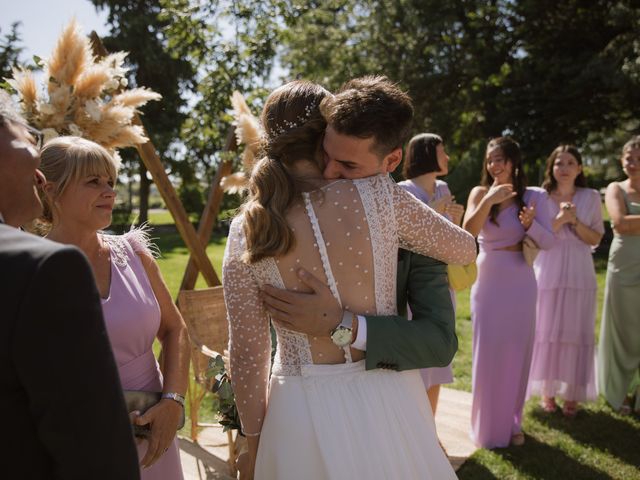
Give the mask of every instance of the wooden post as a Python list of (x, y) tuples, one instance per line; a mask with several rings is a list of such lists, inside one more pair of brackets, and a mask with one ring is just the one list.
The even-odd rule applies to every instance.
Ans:
[[(198, 268), (202, 273), (208, 286), (220, 285), (220, 281), (206, 253), (205, 246), (200, 242), (193, 226), (189, 221), (188, 216), (173, 187), (165, 171), (161, 161), (151, 140), (143, 144), (136, 146), (142, 160), (151, 174), (162, 197), (176, 223), (177, 228)], [(108, 53), (95, 31), (90, 36), (94, 52), (98, 57), (105, 57)], [(133, 124), (145, 127), (136, 113), (133, 118)], [(146, 131), (145, 135), (149, 137)]]
[[(198, 237), (202, 245), (207, 245), (209, 240), (218, 215), (224, 193), (220, 185), (222, 178), (232, 173), (232, 161), (224, 161), (220, 165), (212, 181), (208, 199), (199, 224), (198, 231)], [(199, 271), (194, 259), (190, 256), (183, 278), (181, 285), (180, 290), (189, 290), (194, 289)], [(235, 136), (235, 128), (232, 128), (228, 133), (225, 144), (224, 151), (235, 151), (237, 147)]]

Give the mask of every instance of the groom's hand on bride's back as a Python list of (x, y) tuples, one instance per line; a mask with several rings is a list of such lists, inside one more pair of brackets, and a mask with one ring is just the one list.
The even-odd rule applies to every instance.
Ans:
[(341, 322), (343, 313), (342, 308), (331, 292), (328, 286), (304, 269), (299, 269), (297, 273), (301, 281), (309, 288), (311, 292), (295, 292), (278, 288), (268, 285), (263, 286), (261, 293), (262, 300), (273, 321), (285, 328), (302, 333), (318, 337), (328, 337), (333, 329)]

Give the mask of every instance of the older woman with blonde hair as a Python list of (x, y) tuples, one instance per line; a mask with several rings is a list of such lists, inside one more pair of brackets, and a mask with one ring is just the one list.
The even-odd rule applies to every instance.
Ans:
[[(148, 440), (138, 444), (142, 480), (183, 479), (175, 433), (183, 413), (184, 396), (188, 379), (188, 338), (185, 324), (174, 304), (153, 256), (147, 235), (140, 228), (120, 236), (104, 234), (101, 230), (110, 225), (116, 196), (114, 188), (119, 166), (111, 154), (98, 144), (78, 137), (59, 137), (47, 143), (41, 152), (41, 168), (47, 179), (42, 195), (44, 207), (43, 220), (48, 227), (47, 237), (51, 240), (79, 247), (86, 255), (91, 265), (101, 298), (106, 327), (118, 367), (121, 384), (124, 390), (133, 390), (162, 392), (161, 399), (142, 415), (133, 419), (134, 425), (148, 431), (138, 433)], [(165, 369), (161, 372), (152, 349), (155, 337), (162, 343)]]

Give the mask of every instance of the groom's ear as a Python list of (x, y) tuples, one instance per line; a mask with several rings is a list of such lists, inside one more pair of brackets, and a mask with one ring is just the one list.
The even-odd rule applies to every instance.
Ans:
[(388, 173), (392, 173), (398, 166), (401, 162), (402, 158), (402, 148), (398, 147), (398, 148), (394, 150), (385, 157), (383, 161), (384, 165), (384, 170)]

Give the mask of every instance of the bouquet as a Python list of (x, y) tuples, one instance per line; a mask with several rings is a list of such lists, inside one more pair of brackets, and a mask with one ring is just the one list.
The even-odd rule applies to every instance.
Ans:
[(210, 359), (206, 377), (214, 379), (210, 390), (217, 395), (219, 401), (217, 411), (219, 422), (223, 427), (223, 431), (237, 429), (240, 433), (242, 432), (240, 420), (230, 379), (227, 373), (223, 356), (218, 355)]
[(23, 114), (28, 123), (43, 132), (45, 142), (60, 135), (71, 135), (83, 137), (96, 142), (115, 154), (117, 149), (148, 142), (142, 126), (131, 124), (137, 108), (152, 100), (159, 100), (161, 95), (144, 87), (125, 90), (128, 84), (126, 76), (128, 71), (124, 64), (127, 52), (117, 52), (100, 59), (93, 55), (89, 39), (81, 33), (76, 21), (72, 20), (62, 33), (48, 60), (39, 62), (45, 67), (45, 84), (39, 92), (32, 70), (22, 68), (13, 70), (13, 77), (6, 80), (18, 95)]

